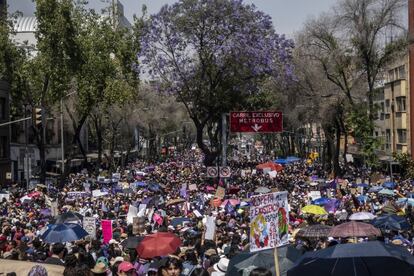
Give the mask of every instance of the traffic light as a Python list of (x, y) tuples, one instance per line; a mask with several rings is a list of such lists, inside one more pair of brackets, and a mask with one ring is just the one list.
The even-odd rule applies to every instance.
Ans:
[(42, 108), (33, 108), (32, 113), (32, 123), (34, 127), (40, 127), (42, 123)]

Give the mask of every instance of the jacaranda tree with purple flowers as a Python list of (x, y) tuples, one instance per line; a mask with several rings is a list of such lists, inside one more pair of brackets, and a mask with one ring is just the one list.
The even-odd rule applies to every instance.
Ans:
[[(179, 101), (183, 102), (197, 130), (197, 143), (206, 156), (206, 163), (211, 163), (219, 151), (218, 142), (218, 134), (221, 130), (220, 115), (233, 110), (249, 110), (249, 99), (257, 94), (264, 79), (271, 78), (284, 82), (291, 74), (291, 53), (293, 42), (275, 32), (270, 17), (257, 9), (254, 5), (248, 5), (239, 0), (182, 0), (174, 4), (162, 7), (158, 14), (151, 16), (146, 24), (142, 38), (140, 57), (141, 61), (140, 69), (142, 75), (148, 75), (159, 83), (163, 91), (176, 94)], [(203, 142), (203, 135), (206, 129), (210, 139), (210, 146)]]

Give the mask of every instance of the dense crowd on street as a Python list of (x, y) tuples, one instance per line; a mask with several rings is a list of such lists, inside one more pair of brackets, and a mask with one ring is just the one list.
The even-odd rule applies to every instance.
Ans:
[[(283, 170), (271, 175), (268, 170), (257, 169), (257, 164), (272, 160), (239, 157), (237, 161), (230, 161), (231, 177), (226, 179), (208, 178), (201, 154), (196, 151), (191, 151), (157, 163), (138, 161), (129, 164), (125, 169), (116, 171), (117, 179), (113, 181), (113, 176), (104, 171), (97, 175), (82, 173), (71, 174), (63, 190), (50, 186), (39, 185), (30, 191), (17, 187), (10, 190), (7, 198), (3, 197), (0, 207), (0, 259), (35, 262), (28, 275), (49, 275), (46, 264), (62, 266), (63, 275), (162, 275), (167, 276), (190, 275), (227, 275), (231, 258), (249, 250), (250, 231), (249, 210), (249, 198), (260, 193), (256, 189), (261, 188), (269, 192), (288, 191), (289, 213), (289, 245), (303, 253), (318, 250), (339, 244), (360, 243), (370, 240), (378, 240), (405, 247), (411, 254), (414, 248), (412, 226), (411, 194), (414, 190), (411, 182), (371, 173), (366, 169), (356, 169), (351, 165), (343, 178), (334, 178), (324, 170), (317, 161), (299, 160), (283, 166)], [(346, 238), (326, 237), (308, 238), (298, 235), (299, 230), (314, 225), (336, 226), (349, 221), (350, 215), (365, 212), (379, 217), (385, 214), (400, 215), (410, 226), (403, 229), (392, 228), (382, 229), (381, 236), (353, 237)], [(96, 218), (96, 230), (95, 237), (88, 236), (72, 242), (48, 242), (41, 238), (50, 226), (57, 223), (81, 223), (84, 217)], [(144, 237), (155, 233), (171, 233), (179, 237), (181, 243), (175, 251), (165, 256), (146, 257), (139, 254), (137, 247)], [(273, 275), (267, 268), (249, 266), (242, 269), (239, 275)], [(144, 219), (138, 231), (128, 219), (131, 206), (137, 208)], [(216, 227), (213, 239), (205, 239), (206, 216), (213, 216)], [(112, 224), (111, 240), (104, 242), (101, 220), (110, 220)], [(321, 206), (327, 213), (303, 212), (303, 208), (308, 205)], [(225, 188), (224, 198), (216, 197), (219, 186)], [(382, 189), (383, 183), (390, 183), (388, 189)], [(57, 202), (57, 207), (54, 211), (50, 202)], [(97, 196), (91, 191), (102, 191)], [(11, 268), (8, 275), (14, 275)], [(73, 215), (65, 217), (69, 213)]]

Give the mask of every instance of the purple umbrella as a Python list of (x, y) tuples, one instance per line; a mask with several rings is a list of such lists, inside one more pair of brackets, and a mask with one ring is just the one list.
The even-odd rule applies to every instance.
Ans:
[(43, 217), (47, 217), (51, 216), (51, 209), (45, 208), (46, 209), (42, 209), (41, 208), (40, 213)]
[(333, 213), (335, 212), (338, 206), (337, 205), (338, 200), (336, 199), (330, 199), (324, 206), (325, 210), (330, 213), (332, 212)]

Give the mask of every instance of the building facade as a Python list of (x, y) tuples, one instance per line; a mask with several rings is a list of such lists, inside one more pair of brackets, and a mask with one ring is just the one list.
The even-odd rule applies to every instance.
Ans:
[(381, 140), (381, 147), (378, 151), (380, 157), (390, 157), (394, 153), (411, 153), (411, 142), (410, 112), (409, 73), (409, 62), (408, 55), (405, 55), (390, 65), (386, 72), (384, 80), (384, 86), (378, 89), (376, 94), (375, 103), (377, 107), (377, 115), (375, 123), (376, 127), (373, 135)]
[[(0, 186), (4, 186), (10, 184), (12, 176), (11, 173), (10, 150), (10, 125), (0, 126)], [(9, 113), (10, 111), (10, 103), (9, 99), (10, 95), (10, 88), (8, 83), (0, 80), (0, 124), (8, 122), (10, 119)]]

